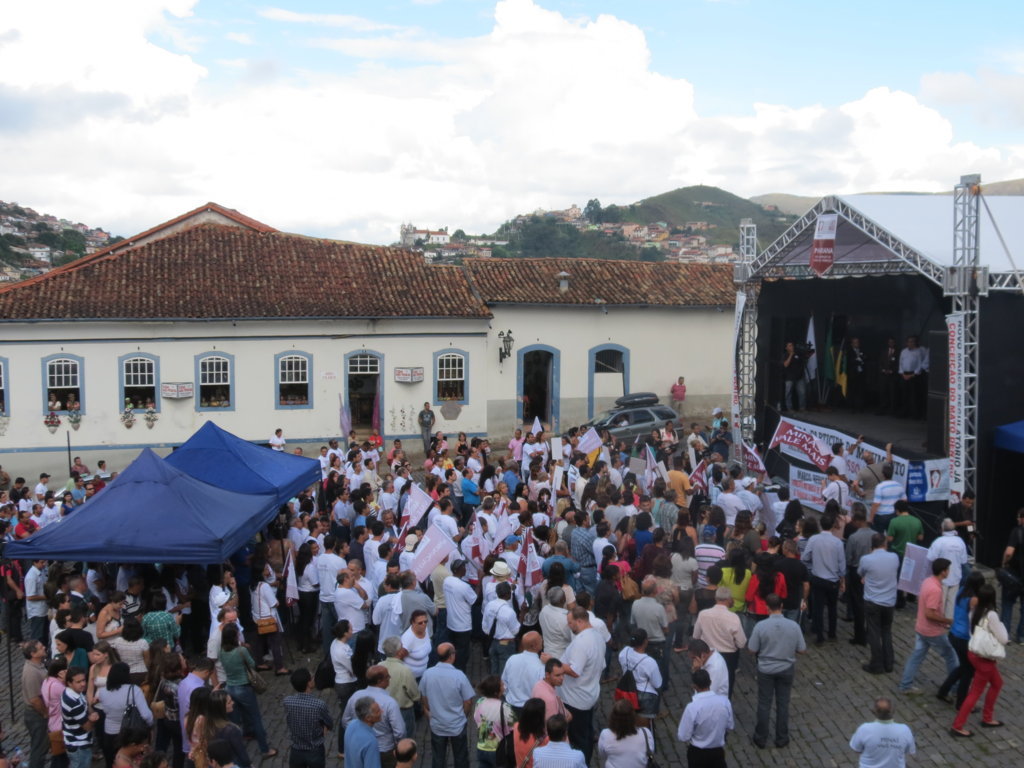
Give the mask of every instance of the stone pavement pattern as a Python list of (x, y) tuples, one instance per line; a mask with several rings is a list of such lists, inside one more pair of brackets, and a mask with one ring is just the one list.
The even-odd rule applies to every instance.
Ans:
[[(925, 658), (916, 683), (925, 692), (917, 697), (898, 694), (896, 687), (903, 664), (913, 647), (913, 605), (897, 613), (893, 629), (897, 671), (890, 675), (871, 676), (860, 669), (868, 655), (866, 648), (848, 645), (852, 625), (840, 622), (838, 641), (819, 647), (810, 644), (807, 653), (799, 657), (790, 713), (791, 743), (785, 748), (756, 749), (751, 740), (756, 716), (756, 685), (753, 656), (744, 651), (733, 697), (736, 725), (726, 747), (729, 766), (856, 766), (858, 758), (847, 745), (858, 724), (871, 719), (870, 706), (878, 694), (893, 698), (897, 720), (911, 725), (917, 742), (918, 753), (911, 765), (965, 765), (1004, 768), (1024, 763), (1024, 685), (1024, 646), (1011, 644), (1000, 668), (1005, 683), (995, 713), (1007, 726), (996, 730), (979, 728), (980, 714), (972, 715), (967, 727), (976, 732), (973, 739), (956, 739), (947, 732), (955, 714), (954, 707), (937, 699), (934, 694), (944, 677), (944, 666), (934, 653)], [(686, 766), (685, 747), (676, 740), (678, 721), (691, 693), (686, 654), (672, 654), (671, 687), (662, 706), (669, 714), (655, 723), (656, 755), (661, 766)], [(254, 764), (272, 768), (287, 765), (288, 738), (280, 699), (291, 692), (287, 678), (270, 676), (270, 688), (260, 699), (270, 744), (280, 749), (280, 756), (260, 762), (255, 742), (248, 742)], [(20, 697), (21, 654), (16, 647), (11, 655), (16, 717), (11, 717), (6, 671), (0, 673), (0, 714), (7, 733), (4, 745), (9, 754), (15, 746), (27, 747)], [(429, 733), (421, 719), (415, 737), (420, 748), (421, 765), (430, 766)], [(606, 684), (595, 725), (603, 727), (610, 709), (612, 684)], [(320, 658), (299, 654), (293, 648), (288, 663), (292, 669), (305, 664), (312, 672)], [(475, 645), (469, 671), (471, 681), (479, 681), (485, 668)], [(328, 766), (342, 765), (336, 757), (336, 734), (332, 734), (328, 752)], [(474, 742), (470, 736), (471, 764), (476, 765)], [(334, 695), (323, 693), (336, 715)], [(595, 753), (592, 765), (600, 764)]]

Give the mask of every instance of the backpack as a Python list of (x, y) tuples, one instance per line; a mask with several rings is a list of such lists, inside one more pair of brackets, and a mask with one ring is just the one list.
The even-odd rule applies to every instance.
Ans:
[(634, 710), (639, 710), (639, 706), (638, 691), (633, 671), (640, 662), (638, 661), (631, 669), (627, 669), (622, 675), (616, 685), (613, 695), (614, 701), (625, 700), (629, 702)]
[(335, 672), (330, 654), (327, 654), (318, 665), (314, 673), (314, 685), (317, 690), (325, 690), (332, 689), (335, 684)]

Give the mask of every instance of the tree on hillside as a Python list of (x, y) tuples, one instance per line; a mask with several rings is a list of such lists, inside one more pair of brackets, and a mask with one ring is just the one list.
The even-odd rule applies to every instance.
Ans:
[(590, 200), (586, 205), (583, 212), (586, 219), (593, 224), (601, 223), (602, 219), (602, 208), (599, 200), (595, 198)]
[(468, 238), (464, 230), (460, 228), (453, 233), (450, 238), (452, 241), (459, 242), (465, 242)]
[(619, 223), (623, 221), (623, 213), (622, 208), (614, 204), (610, 205), (602, 211), (602, 222), (607, 223)]

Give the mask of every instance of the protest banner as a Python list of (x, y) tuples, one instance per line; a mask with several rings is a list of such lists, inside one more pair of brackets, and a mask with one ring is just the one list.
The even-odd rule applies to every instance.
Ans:
[(443, 531), (434, 524), (428, 528), (418, 546), (410, 568), (416, 576), (418, 582), (422, 582), (430, 576), (436, 566), (457, 549), (455, 542)]
[(430, 495), (423, 491), (419, 486), (414, 484), (410, 492), (410, 496), (403, 509), (401, 524), (403, 528), (414, 528), (419, 524), (423, 516), (430, 508), (434, 502)]
[[(827, 454), (829, 461), (822, 466), (812, 461), (823, 472), (831, 461), (831, 444), (842, 443), (844, 447), (844, 454), (852, 477), (856, 477), (857, 473), (866, 466), (863, 457), (865, 453), (871, 453), (877, 461), (884, 461), (887, 450), (865, 442), (856, 445), (856, 437), (836, 430), (787, 417), (782, 418), (776, 431), (776, 436), (787, 425), (786, 429), (794, 427), (816, 439), (821, 447), (814, 448)], [(810, 461), (809, 457), (798, 447), (784, 441), (776, 442), (774, 436), (769, 448), (775, 448), (777, 443), (781, 454), (803, 461)], [(893, 456), (894, 475), (893, 479), (905, 485), (909, 468), (909, 461), (903, 457)], [(791, 440), (795, 441), (806, 439), (795, 435)]]
[(931, 564), (927, 557), (928, 549), (914, 544), (908, 543), (905, 548), (904, 556), (898, 580), (897, 588), (902, 591), (916, 595), (920, 594), (920, 589), (923, 582), (931, 573)]
[(581, 453), (589, 455), (592, 452), (601, 448), (602, 442), (599, 434), (595, 428), (592, 427), (578, 439), (577, 450)]

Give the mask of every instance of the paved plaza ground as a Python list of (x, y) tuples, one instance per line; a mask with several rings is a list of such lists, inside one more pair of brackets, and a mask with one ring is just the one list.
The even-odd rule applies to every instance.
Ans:
[[(896, 705), (896, 719), (912, 726), (919, 750), (914, 763), (921, 765), (977, 765), (1003, 768), (1024, 763), (1024, 737), (1020, 734), (1024, 721), (1024, 645), (1010, 645), (1000, 668), (1005, 682), (995, 715), (1008, 724), (999, 730), (978, 728), (980, 715), (974, 715), (968, 725), (976, 734), (973, 739), (956, 739), (947, 732), (954, 716), (954, 707), (935, 698), (935, 691), (945, 674), (940, 660), (931, 654), (920, 669), (917, 683), (925, 692), (917, 697), (897, 693), (898, 672), (913, 646), (913, 605), (897, 613), (894, 627), (897, 673), (875, 677), (860, 670), (867, 657), (866, 648), (848, 645), (852, 625), (840, 622), (839, 640), (820, 647), (811, 646), (799, 660), (791, 707), (791, 743), (784, 748), (757, 749), (751, 741), (755, 718), (756, 696), (753, 656), (743, 657), (733, 698), (736, 726), (727, 744), (728, 763), (734, 766), (856, 766), (856, 755), (849, 750), (848, 740), (859, 723), (871, 719), (870, 706), (876, 695), (891, 695)], [(665, 706), (669, 714), (655, 723), (656, 753), (661, 766), (685, 766), (685, 746), (675, 740), (679, 719), (691, 693), (685, 655), (673, 654), (671, 684)], [(280, 756), (262, 762), (266, 766), (287, 766), (287, 734), (280, 701), (290, 691), (286, 677), (270, 677), (271, 689), (260, 698), (271, 745), (280, 748)], [(4, 745), (9, 754), (15, 746), (28, 747), (21, 720), (20, 681), (21, 656), (16, 647), (12, 657), (16, 719), (11, 717), (6, 670), (1, 671), (0, 715), (8, 733)], [(424, 721), (418, 723), (416, 739), (424, 756), (421, 764), (429, 766), (429, 738)], [(603, 728), (610, 708), (612, 684), (606, 684), (596, 723)], [(288, 666), (314, 668), (319, 659), (293, 652)], [(484, 666), (476, 650), (469, 669), (471, 681), (479, 680)], [(332, 745), (327, 765), (340, 765)], [(255, 764), (260, 762), (254, 742), (249, 745)], [(476, 763), (471, 741), (471, 763)], [(327, 697), (335, 711), (333, 694)], [(600, 764), (595, 755), (592, 765)]]

